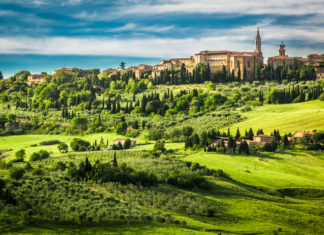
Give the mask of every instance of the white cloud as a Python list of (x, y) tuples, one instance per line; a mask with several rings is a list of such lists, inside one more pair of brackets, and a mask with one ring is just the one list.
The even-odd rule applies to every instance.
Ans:
[[(242, 27), (229, 29), (217, 30), (210, 29), (205, 32), (198, 38), (170, 38), (142, 37), (122, 39), (117, 38), (99, 37), (42, 37), (38, 38), (28, 37), (0, 37), (0, 53), (5, 54), (25, 54), (29, 53), (34, 54), (83, 55), (109, 55), (124, 56), (147, 57), (180, 57), (192, 55), (202, 50), (221, 50), (250, 51), (254, 51), (254, 38), (257, 25), (251, 25)], [(270, 20), (261, 22), (261, 35), (263, 43), (263, 49), (265, 58), (269, 56), (277, 55), (278, 46), (281, 41), (294, 40), (301, 40), (304, 44), (308, 42), (309, 46), (297, 47), (287, 44), (287, 53), (292, 56), (305, 56), (311, 53), (324, 53), (324, 47), (317, 50), (313, 48), (324, 44), (324, 28), (313, 26), (303, 26), (293, 27), (272, 25)], [(133, 23), (130, 23), (112, 30), (118, 31), (131, 30), (146, 31), (170, 30), (174, 26), (153, 26), (141, 27)]]
[(119, 7), (118, 13), (123, 15), (138, 14), (148, 14), (152, 15), (156, 14), (175, 13), (215, 13), (254, 14), (269, 14), (292, 15), (309, 14), (322, 13), (324, 5), (323, 0), (265, 0), (262, 1), (258, 0), (202, 0), (199, 1), (195, 0), (160, 0), (153, 3), (151, 1), (137, 2), (133, 3), (129, 2)]
[(108, 30), (106, 31), (115, 32), (119, 32), (132, 30), (136, 28), (136, 24), (132, 23), (129, 23), (125, 25), (120, 27), (114, 28)]
[[(237, 40), (237, 38), (228, 36), (211, 37), (207, 37), (196, 39), (192, 38), (180, 39), (173, 39), (169, 38), (163, 39), (154, 38), (138, 39), (129, 39), (97, 38), (78, 38), (58, 37), (36, 38), (30, 38), (26, 37), (22, 38), (0, 38), (0, 53), (9, 54), (36, 54), (75, 55), (110, 55), (123, 56), (146, 57), (165, 57), (163, 58), (190, 56), (202, 50), (225, 50), (223, 49), (238, 51), (253, 51), (254, 47), (252, 34), (251, 40), (246, 42), (246, 36), (241, 37), (242, 41)], [(320, 53), (319, 51), (315, 51), (307, 48), (294, 48), (287, 45), (289, 54), (296, 56), (304, 56), (311, 53)], [(267, 45), (263, 45), (264, 57), (276, 55), (278, 50), (277, 46)], [(321, 53), (324, 53), (323, 49)]]
[(108, 29), (108, 30), (105, 31), (112, 32), (117, 32), (130, 31), (134, 31), (151, 32), (156, 32), (156, 33), (169, 31), (170, 30), (174, 28), (174, 26), (173, 25), (167, 26), (154, 25), (148, 26), (143, 26), (137, 25), (133, 23), (129, 23), (125, 25), (120, 27)]
[(68, 5), (78, 5), (82, 3), (82, 0), (66, 0), (68, 1), (63, 1), (62, 4), (63, 6)]
[(17, 12), (9, 10), (0, 10), (0, 16), (16, 16), (19, 14)]

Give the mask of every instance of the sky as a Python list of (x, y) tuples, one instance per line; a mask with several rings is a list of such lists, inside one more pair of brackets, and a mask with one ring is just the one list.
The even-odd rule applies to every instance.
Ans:
[(262, 49), (265, 59), (278, 54), (279, 44), (284, 41), (288, 56), (306, 56), (313, 53), (324, 54), (324, 0), (198, 0), (125, 0), (113, 1), (95, 0), (0, 0), (0, 69), (7, 76), (25, 68), (35, 72), (51, 70), (60, 66), (73, 66), (106, 68), (110, 66), (117, 66), (123, 59), (129, 66), (144, 62), (152, 64), (156, 63), (161, 59), (181, 57), (188, 57), (202, 50), (220, 50), (253, 51), (256, 30), (259, 26), (262, 40)]

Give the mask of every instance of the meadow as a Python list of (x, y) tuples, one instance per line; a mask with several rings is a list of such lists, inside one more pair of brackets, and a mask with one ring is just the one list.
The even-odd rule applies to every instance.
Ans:
[[(78, 226), (71, 224), (49, 223), (45, 221), (42, 225), (25, 224), (7, 225), (0, 225), (1, 230), (5, 233), (54, 234), (58, 232), (64, 234), (76, 233), (85, 234), (89, 233), (112, 234), (211, 234), (215, 233), (228, 234), (320, 234), (324, 232), (322, 227), (324, 211), (322, 204), (324, 196), (324, 156), (320, 153), (302, 150), (298, 146), (276, 153), (264, 153), (247, 155), (233, 154), (207, 153), (200, 150), (185, 150), (182, 143), (170, 143), (165, 146), (175, 152), (168, 157), (163, 155), (159, 158), (141, 157), (147, 150), (151, 150), (153, 144), (139, 146), (129, 150), (117, 151), (118, 161), (127, 163), (127, 165), (139, 170), (147, 170), (161, 176), (176, 169), (181, 170), (180, 166), (189, 161), (216, 170), (220, 169), (228, 174), (229, 178), (206, 177), (213, 186), (209, 191), (199, 189), (185, 190), (163, 184), (157, 188), (148, 188), (136, 186), (126, 186), (110, 183), (101, 185), (90, 182), (84, 182), (79, 185), (93, 192), (89, 195), (99, 193), (104, 199), (113, 197), (121, 201), (125, 205), (138, 211), (150, 210), (151, 213), (168, 214), (180, 223), (144, 222), (117, 222), (107, 225), (85, 224)], [(50, 169), (60, 162), (68, 162), (72, 160), (77, 164), (87, 156), (92, 164), (97, 160), (108, 162), (112, 160), (114, 153), (110, 152), (88, 152), (80, 153), (54, 154), (49, 158), (33, 164), (45, 169)], [(210, 218), (190, 212), (190, 204), (199, 209), (205, 202), (216, 208), (217, 216)], [(54, 179), (65, 173), (60, 171), (56, 173), (50, 170), (49, 176)], [(299, 189), (295, 195), (290, 196), (285, 195), (287, 189)], [(33, 140), (29, 144), (39, 141), (39, 136)], [(96, 139), (100, 136), (95, 135), (87, 138)], [(168, 204), (175, 203), (182, 197), (181, 201), (176, 204)], [(67, 142), (69, 137), (63, 137)], [(4, 143), (2, 147), (9, 147)], [(197, 201), (200, 205), (194, 206)], [(172, 196), (172, 200), (167, 198)]]
[[(210, 152), (205, 151), (214, 137), (208, 136), (206, 145), (203, 141), (203, 131), (217, 130), (227, 133), (228, 127), (233, 138), (238, 127), (242, 135), (240, 141), (245, 140), (244, 131), (253, 128), (254, 135), (259, 128), (269, 135), (276, 128), (281, 135), (301, 131), (324, 130), (324, 104), (314, 96), (314, 89), (320, 90), (318, 81), (266, 81), (219, 83), (206, 82), (198, 84), (174, 85), (152, 85), (150, 80), (133, 81), (129, 84), (124, 83), (125, 77), (117, 81), (93, 78), (90, 71), (79, 71), (90, 77), (64, 82), (58, 81), (59, 88), (54, 84), (43, 84), (34, 88), (27, 87), (23, 79), (17, 81), (16, 87), (9, 86), (2, 96), (0, 107), (2, 134), (0, 138), (0, 177), (0, 229), (2, 234), (20, 233), (25, 234), (181, 234), (324, 234), (324, 157), (323, 152), (307, 150), (305, 145), (290, 145), (283, 148), (283, 140), (276, 152), (266, 152), (261, 148), (257, 151), (251, 150), (250, 154)], [(293, 87), (308, 94), (304, 98), (292, 96), (287, 104), (271, 104), (271, 98), (259, 101), (261, 92), (265, 97), (273, 88), (289, 90)], [(129, 138), (137, 141), (136, 146), (129, 149), (109, 151), (98, 151), (102, 146), (111, 145), (117, 138)], [(96, 146), (72, 150), (71, 143), (74, 138), (81, 138)], [(43, 141), (58, 141), (69, 146), (67, 153), (59, 152), (58, 143), (43, 146)], [(41, 150), (49, 151), (49, 157), (36, 159), (30, 156)], [(187, 140), (196, 136), (201, 139), (189, 148)], [(25, 149), (26, 156), (21, 159), (16, 158), (16, 152)], [(99, 84), (106, 89), (96, 91), (91, 88)], [(24, 170), (24, 176), (16, 175), (14, 170)], [(18, 99), (12, 103), (12, 97), (25, 97), (26, 101)], [(24, 82), (26, 89), (14, 90)]]
[[(234, 124), (230, 126), (230, 130), (234, 133), (238, 127), (242, 131), (247, 130), (252, 127), (256, 129), (262, 128), (268, 135), (275, 129), (279, 129), (281, 133), (285, 134), (292, 133), (296, 131), (303, 131), (324, 130), (324, 102), (318, 101), (312, 101), (300, 103), (291, 104), (269, 105), (254, 107), (252, 111), (248, 112), (241, 112), (242, 117), (243, 121)], [(227, 130), (227, 128), (223, 128), (223, 130)]]

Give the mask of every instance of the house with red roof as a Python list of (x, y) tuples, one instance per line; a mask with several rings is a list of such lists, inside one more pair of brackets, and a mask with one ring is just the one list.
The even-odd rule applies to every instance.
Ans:
[(294, 133), (292, 137), (291, 137), (288, 139), (292, 142), (291, 143), (295, 144), (301, 141), (303, 141), (307, 143), (311, 143), (313, 142), (312, 137), (314, 133), (313, 132), (305, 131), (298, 131)]

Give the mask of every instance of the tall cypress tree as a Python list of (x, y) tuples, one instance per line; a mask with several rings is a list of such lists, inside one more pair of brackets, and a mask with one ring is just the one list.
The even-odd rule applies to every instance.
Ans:
[(235, 135), (235, 140), (238, 140), (239, 139), (241, 135), (239, 129), (240, 128), (237, 128), (236, 137)]
[(114, 153), (113, 166), (116, 167), (118, 166), (117, 162), (116, 151)]
[(241, 81), (241, 69), (239, 65), (237, 75), (237, 80), (240, 81)]

